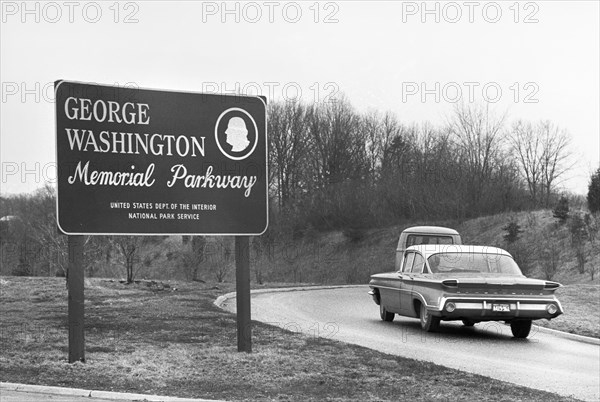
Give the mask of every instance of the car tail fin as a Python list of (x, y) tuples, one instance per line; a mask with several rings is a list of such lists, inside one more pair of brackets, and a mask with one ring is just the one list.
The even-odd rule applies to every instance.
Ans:
[(458, 281), (454, 279), (449, 279), (451, 280), (444, 280), (442, 281), (442, 285), (446, 287), (458, 287)]

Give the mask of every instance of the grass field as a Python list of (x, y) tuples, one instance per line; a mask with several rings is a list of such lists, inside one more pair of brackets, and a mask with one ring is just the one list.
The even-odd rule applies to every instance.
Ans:
[(402, 400), (427, 401), (433, 400), (466, 401), (557, 401), (570, 399), (427, 363), (388, 355), (335, 341), (287, 332), (261, 323), (255, 323), (253, 333), (253, 354), (237, 353), (235, 316), (213, 306), (215, 297), (234, 289), (231, 284), (219, 285), (184, 282), (169, 282), (167, 287), (152, 285), (149, 281), (131, 285), (100, 279), (86, 279), (86, 363), (67, 364), (67, 295), (64, 279), (52, 278), (2, 277), (0, 281), (0, 377), (2, 381), (190, 397), (216, 398), (231, 400)]

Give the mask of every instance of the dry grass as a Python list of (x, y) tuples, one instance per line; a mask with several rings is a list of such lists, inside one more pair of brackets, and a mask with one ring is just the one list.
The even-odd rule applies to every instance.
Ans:
[[(533, 257), (533, 263), (532, 272), (527, 276), (546, 279), (538, 261), (536, 264), (535, 251), (542, 243), (547, 242), (554, 247), (560, 261), (559, 269), (552, 279), (566, 285), (577, 284), (588, 284), (600, 285), (600, 255), (593, 253), (590, 247), (586, 245), (588, 252), (586, 260), (586, 273), (580, 273), (576, 265), (576, 257), (571, 245), (571, 237), (567, 224), (559, 225), (551, 210), (538, 210), (513, 213), (505, 213), (473, 219), (464, 222), (455, 228), (462, 234), (464, 244), (472, 244), (487, 245), (506, 248), (506, 243), (503, 238), (506, 233), (502, 228), (511, 221), (517, 221), (521, 228), (520, 241), (523, 246)], [(589, 267), (595, 267), (597, 273), (592, 281), (589, 271)]]
[(598, 309), (600, 305), (600, 286), (596, 285), (587, 285), (580, 284), (576, 285), (569, 285), (559, 289), (557, 295), (566, 313), (551, 321), (543, 320), (539, 320), (535, 322), (537, 325), (580, 335), (600, 338), (600, 315), (598, 315)]
[(558, 396), (431, 364), (384, 354), (360, 347), (288, 332), (260, 323), (254, 323), (253, 354), (237, 353), (235, 317), (215, 307), (212, 303), (217, 296), (233, 289), (231, 285), (214, 285), (191, 283), (170, 283), (170, 288), (160, 291), (142, 284), (125, 286), (119, 283), (96, 279), (86, 281), (86, 363), (67, 364), (66, 291), (63, 278), (19, 278), (1, 278), (0, 380), (84, 388), (234, 400), (415, 400), (548, 401), (569, 400)]

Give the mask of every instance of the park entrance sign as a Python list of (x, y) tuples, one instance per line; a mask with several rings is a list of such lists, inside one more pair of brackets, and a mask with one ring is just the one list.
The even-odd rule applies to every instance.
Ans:
[(252, 96), (208, 94), (118, 87), (65, 81), (57, 81), (55, 85), (58, 181), (57, 218), (59, 229), (69, 235), (94, 234), (164, 235), (177, 234), (218, 235), (260, 235), (268, 226), (266, 107), (262, 97)]
[(69, 362), (85, 361), (84, 322), (84, 235), (235, 235), (238, 352), (251, 352), (249, 236), (262, 234), (268, 227), (266, 103), (261, 97), (177, 92), (107, 86), (58, 80), (55, 84), (57, 160), (57, 223), (60, 230), (68, 235), (68, 288)]

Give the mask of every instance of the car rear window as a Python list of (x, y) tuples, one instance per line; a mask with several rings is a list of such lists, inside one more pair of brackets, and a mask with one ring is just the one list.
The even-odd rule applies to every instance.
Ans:
[(436, 244), (449, 245), (453, 244), (453, 238), (450, 236), (428, 235), (420, 235), (410, 234), (407, 238), (407, 247), (424, 244)]
[(510, 256), (493, 253), (442, 252), (434, 254), (428, 258), (429, 266), (433, 273), (464, 273), (468, 272), (473, 273), (484, 273), (515, 275), (522, 275), (521, 271), (516, 263)]

